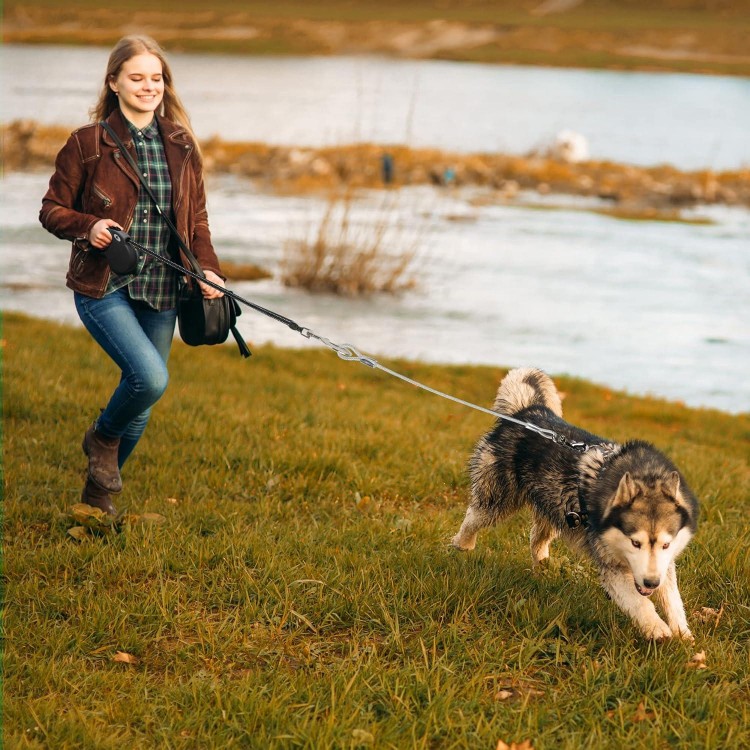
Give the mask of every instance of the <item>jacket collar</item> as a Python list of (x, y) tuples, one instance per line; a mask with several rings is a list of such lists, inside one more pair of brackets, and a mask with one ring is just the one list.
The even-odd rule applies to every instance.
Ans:
[[(126, 147), (132, 145), (132, 138), (126, 121), (118, 107), (106, 118), (106, 122), (109, 124)], [(108, 132), (102, 129), (102, 138), (104, 143), (111, 146), (116, 146), (113, 140)]]

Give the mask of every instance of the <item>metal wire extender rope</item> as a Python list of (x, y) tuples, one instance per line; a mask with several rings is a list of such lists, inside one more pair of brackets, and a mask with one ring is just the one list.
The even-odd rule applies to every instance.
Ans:
[(547, 439), (581, 453), (586, 452), (591, 446), (581, 441), (573, 441), (554, 431), (472, 403), (433, 388), (384, 366), (371, 357), (362, 354), (351, 344), (337, 344), (284, 316), (247, 300), (230, 290), (197, 274), (177, 263), (134, 241), (123, 231), (110, 228), (110, 232), (120, 234), (124, 240), (158, 261), (165, 264), (179, 272), (216, 289), (251, 308), (286, 325), (306, 338), (316, 340), (336, 353), (339, 358), (346, 361), (356, 361), (371, 368), (376, 369), (430, 393), (502, 420), (514, 423)]

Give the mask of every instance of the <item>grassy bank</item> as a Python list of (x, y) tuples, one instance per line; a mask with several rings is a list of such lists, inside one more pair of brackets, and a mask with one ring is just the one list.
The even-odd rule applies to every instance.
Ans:
[[(236, 174), (254, 180), (262, 189), (293, 193), (317, 191), (344, 191), (359, 188), (383, 188), (382, 158), (388, 152), (393, 164), (392, 186), (445, 185), (445, 173), (451, 173), (450, 187), (479, 187), (482, 192), (476, 199), (487, 203), (514, 201), (521, 190), (602, 198), (607, 203), (599, 208), (613, 215), (628, 218), (679, 220), (683, 209), (703, 204), (720, 204), (750, 206), (750, 169), (682, 171), (668, 165), (645, 167), (598, 161), (570, 163), (542, 156), (517, 156), (495, 153), (460, 154), (429, 149), (361, 144), (344, 145), (317, 149), (230, 142), (214, 138), (201, 143), (207, 172)], [(70, 129), (62, 126), (47, 126), (29, 120), (10, 123), (1, 127), (0, 159), (7, 170), (51, 170), (57, 153), (69, 135)]]
[[(3, 335), (4, 566), (5, 578), (4, 731), (6, 748), (496, 748), (496, 743), (529, 740), (534, 748), (736, 748), (750, 746), (750, 569), (746, 552), (750, 539), (749, 418), (623, 395), (570, 378), (558, 378), (569, 419), (616, 440), (635, 436), (655, 442), (680, 464), (703, 504), (702, 526), (681, 563), (682, 590), (697, 643), (645, 644), (599, 589), (592, 569), (555, 547), (551, 570), (541, 578), (530, 575), (526, 515), (501, 530), (487, 531), (473, 554), (456, 554), (445, 546), (463, 516), (467, 490), (465, 460), (488, 418), (317, 350), (295, 352), (263, 347), (246, 363), (229, 347), (194, 349), (175, 343), (171, 385), (125, 474), (121, 504), (165, 516), (163, 525), (128, 524), (120, 534), (75, 542), (66, 535), (84, 471), (79, 437), (113, 385), (114, 371), (84, 331), (6, 314)], [(502, 372), (494, 368), (426, 366), (400, 362), (395, 369), (481, 405), (490, 402)], [(705, 670), (689, 663), (704, 650)], [(705, 606), (722, 614), (695, 615)]]
[(597, 68), (637, 69), (741, 75), (750, 74), (747, 39), (750, 28), (750, 3), (746, 0), (661, 0), (652, 3), (645, 0), (589, 0), (582, 2), (546, 0), (383, 0), (377, 3), (325, 0), (318, 2), (247, 0), (239, 4), (231, 0), (215, 0), (210, 6), (192, 1), (164, 0), (157, 5), (141, 0), (125, 0), (114, 6), (101, 0), (81, 0), (64, 6), (54, 0), (9, 0), (4, 7), (4, 36), (5, 42), (91, 44), (110, 45), (121, 35), (137, 30), (157, 36), (169, 49), (247, 54), (385, 54), (406, 57), (436, 58), (482, 62)]

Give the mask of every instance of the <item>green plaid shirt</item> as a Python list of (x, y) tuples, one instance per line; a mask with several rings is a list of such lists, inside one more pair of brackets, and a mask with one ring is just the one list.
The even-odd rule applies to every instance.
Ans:
[[(144, 302), (154, 309), (159, 311), (175, 308), (178, 286), (177, 276), (174, 270), (143, 253), (135, 274), (123, 276), (111, 274), (107, 293), (127, 285), (130, 298)], [(128, 121), (128, 127), (136, 147), (137, 161), (147, 182), (163, 211), (171, 213), (171, 181), (163, 145), (156, 118), (146, 128), (138, 129)], [(141, 185), (132, 223), (128, 231), (134, 241), (164, 256), (169, 257), (170, 230)]]

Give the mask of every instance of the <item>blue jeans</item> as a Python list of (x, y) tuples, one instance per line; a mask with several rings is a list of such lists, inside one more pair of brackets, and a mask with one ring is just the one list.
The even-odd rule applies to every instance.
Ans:
[(120, 437), (118, 460), (121, 468), (134, 449), (145, 429), (153, 406), (164, 393), (169, 380), (167, 362), (174, 334), (176, 319), (176, 309), (159, 312), (129, 298), (126, 287), (98, 299), (75, 293), (75, 304), (79, 317), (90, 334), (122, 371), (120, 382), (97, 421), (96, 428), (106, 437)]

